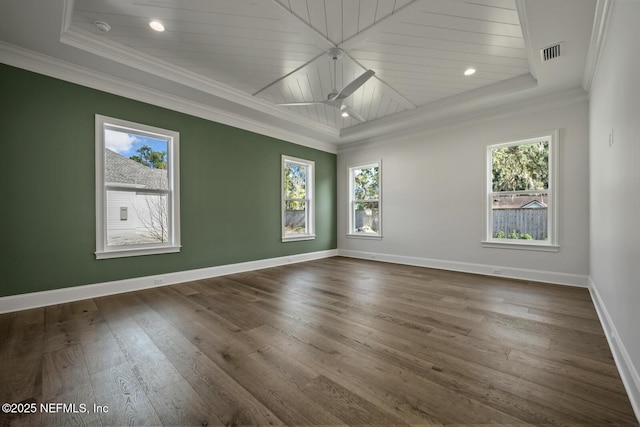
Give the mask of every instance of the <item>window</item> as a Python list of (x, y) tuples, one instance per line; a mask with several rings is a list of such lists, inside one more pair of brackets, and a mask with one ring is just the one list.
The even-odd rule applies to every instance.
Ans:
[(314, 231), (314, 172), (315, 162), (286, 156), (282, 156), (282, 241), (310, 240), (315, 238)]
[(548, 135), (503, 144), (491, 145), (487, 149), (487, 237), (484, 245), (491, 246), (547, 250), (557, 250), (557, 206), (556, 202), (557, 174), (554, 169), (557, 163), (557, 147), (558, 131)]
[(380, 184), (381, 172), (381, 162), (371, 164), (353, 167), (349, 168), (349, 178), (350, 186), (349, 190), (350, 198), (349, 202), (350, 206), (349, 213), (349, 236), (368, 237), (381, 237), (381, 188)]
[(108, 117), (96, 115), (96, 259), (176, 252), (180, 250), (179, 190), (179, 133)]

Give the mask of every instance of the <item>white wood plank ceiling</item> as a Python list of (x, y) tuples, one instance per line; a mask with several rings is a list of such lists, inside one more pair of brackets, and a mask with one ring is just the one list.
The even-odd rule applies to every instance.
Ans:
[[(75, 0), (72, 21), (73, 26), (140, 54), (175, 66), (275, 104), (326, 100), (333, 89), (340, 90), (368, 68), (377, 73), (343, 102), (369, 122), (529, 73), (529, 65), (515, 0), (117, 0)], [(281, 107), (339, 130), (360, 123), (355, 118), (343, 118), (338, 107), (322, 104)], [(335, 67), (326, 50), (338, 46), (345, 53)], [(153, 19), (161, 21), (167, 30), (160, 33), (152, 31), (148, 24)], [(107, 33), (99, 32), (94, 21), (105, 21), (112, 29)], [(478, 71), (472, 76), (464, 76), (464, 71), (471, 67)]]

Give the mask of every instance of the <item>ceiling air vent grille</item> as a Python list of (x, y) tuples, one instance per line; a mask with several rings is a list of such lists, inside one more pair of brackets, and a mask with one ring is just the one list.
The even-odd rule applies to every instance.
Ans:
[(561, 43), (558, 43), (541, 49), (540, 52), (542, 62), (545, 62), (551, 60), (560, 56), (561, 52)]

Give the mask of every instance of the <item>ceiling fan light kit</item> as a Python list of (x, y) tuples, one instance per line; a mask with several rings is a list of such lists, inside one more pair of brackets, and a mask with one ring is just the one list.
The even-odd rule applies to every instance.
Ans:
[(94, 24), (95, 26), (100, 32), (107, 33), (111, 30), (111, 26), (107, 23), (103, 21), (94, 21)]
[[(322, 104), (331, 106), (340, 109), (342, 118), (353, 118), (362, 122), (366, 120), (352, 108), (342, 102), (349, 97), (375, 75), (375, 71), (369, 69), (353, 80), (339, 91), (335, 87), (328, 95), (326, 100), (317, 101), (282, 103), (276, 104), (280, 106), (304, 106)], [(343, 50), (337, 47), (327, 49), (327, 55), (333, 60), (333, 77), (334, 87), (336, 84), (336, 62), (344, 56)]]
[(327, 55), (332, 59), (335, 61), (341, 59), (344, 53), (343, 50), (337, 47), (335, 47), (327, 50)]

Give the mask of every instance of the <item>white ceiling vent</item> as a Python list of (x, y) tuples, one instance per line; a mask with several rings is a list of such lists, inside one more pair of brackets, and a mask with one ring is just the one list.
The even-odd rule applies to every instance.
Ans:
[(540, 49), (540, 53), (542, 62), (545, 62), (551, 60), (560, 56), (561, 52), (562, 43), (556, 43), (556, 44)]

